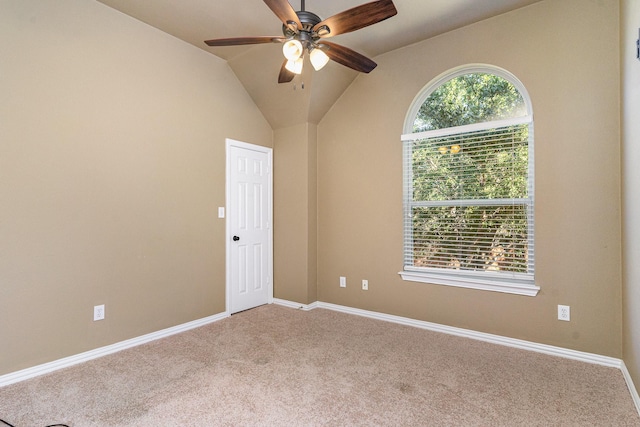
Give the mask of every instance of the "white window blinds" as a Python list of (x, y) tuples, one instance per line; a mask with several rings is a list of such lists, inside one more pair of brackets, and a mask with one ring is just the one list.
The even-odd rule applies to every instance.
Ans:
[(404, 135), (404, 237), (404, 271), (432, 271), (450, 274), (467, 274), (519, 280), (533, 283), (534, 252), (533, 247), (533, 153), (530, 143), (532, 128), (530, 116), (512, 119)]

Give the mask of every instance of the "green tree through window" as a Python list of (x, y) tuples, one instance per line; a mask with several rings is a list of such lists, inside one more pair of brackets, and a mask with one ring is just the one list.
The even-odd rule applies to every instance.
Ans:
[(415, 119), (413, 132), (420, 132), (430, 130), (447, 128), (523, 116), (527, 113), (523, 97), (513, 84), (501, 77), (492, 74), (482, 73), (472, 73), (456, 77), (446, 82), (433, 91), (421, 106)]
[(533, 205), (530, 158), (532, 152), (530, 142), (531, 121), (523, 95), (509, 80), (497, 75), (479, 72), (459, 75), (446, 81), (431, 92), (417, 111), (412, 130), (416, 137), (405, 141), (405, 269), (423, 269), (460, 272), (529, 275), (533, 280)]

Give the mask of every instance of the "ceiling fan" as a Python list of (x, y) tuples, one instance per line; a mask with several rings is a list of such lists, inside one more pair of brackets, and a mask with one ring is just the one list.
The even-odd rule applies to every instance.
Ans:
[(301, 0), (301, 10), (296, 12), (287, 0), (263, 0), (266, 4), (282, 22), (282, 36), (266, 36), (227, 38), (208, 40), (204, 42), (209, 46), (227, 46), (272, 43), (283, 43), (283, 53), (285, 57), (278, 78), (278, 83), (284, 83), (292, 81), (296, 74), (302, 74), (304, 54), (306, 50), (314, 69), (319, 70), (330, 60), (334, 61), (360, 72), (368, 73), (374, 69), (377, 65), (374, 61), (353, 50), (341, 45), (327, 41), (327, 38), (354, 31), (379, 22), (396, 15), (397, 11), (392, 0), (377, 0), (347, 10), (323, 20), (318, 15), (305, 10), (305, 0)]

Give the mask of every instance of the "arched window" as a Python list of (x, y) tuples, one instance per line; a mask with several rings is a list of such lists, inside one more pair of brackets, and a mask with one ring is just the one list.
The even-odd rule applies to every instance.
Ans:
[(536, 296), (539, 289), (534, 282), (534, 194), (533, 117), (530, 99), (523, 85), (513, 75), (497, 67), (473, 65), (454, 69), (433, 80), (416, 97), (407, 116), (402, 137), (404, 166), (404, 268), (400, 275), (407, 280)]

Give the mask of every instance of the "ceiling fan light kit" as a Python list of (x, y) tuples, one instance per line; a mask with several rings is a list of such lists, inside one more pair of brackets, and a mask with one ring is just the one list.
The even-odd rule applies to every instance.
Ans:
[(285, 68), (289, 71), (293, 73), (298, 75), (302, 73), (303, 63), (303, 59), (304, 58), (300, 57), (298, 59), (292, 60), (287, 60), (286, 63)]
[(330, 59), (320, 48), (314, 48), (310, 53), (309, 57), (312, 65), (316, 71), (320, 70), (327, 64)]
[(303, 53), (303, 47), (300, 41), (294, 39), (286, 41), (283, 45), (283, 53), (286, 59), (294, 61), (301, 57)]
[(285, 57), (278, 78), (279, 83), (291, 82), (296, 74), (302, 74), (305, 49), (308, 53), (310, 61), (315, 70), (319, 71), (331, 60), (360, 72), (368, 73), (374, 69), (377, 65), (374, 61), (344, 46), (326, 41), (324, 39), (357, 30), (384, 20), (396, 15), (397, 11), (392, 0), (378, 0), (355, 7), (323, 20), (315, 14), (305, 10), (305, 1), (301, 0), (301, 11), (296, 12), (287, 0), (262, 0), (282, 22), (282, 28), (283, 36), (263, 37), (243, 37), (208, 40), (204, 42), (210, 46), (226, 46), (269, 43), (275, 42), (283, 44), (283, 53)]

